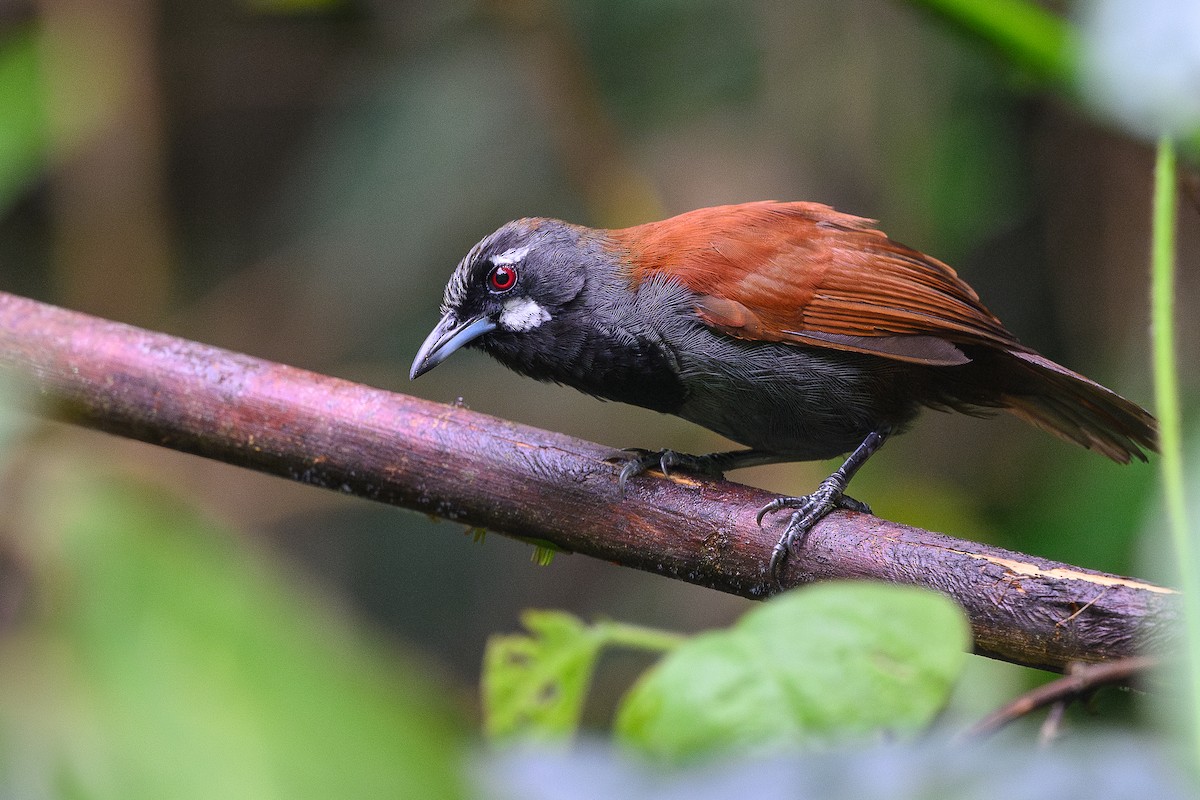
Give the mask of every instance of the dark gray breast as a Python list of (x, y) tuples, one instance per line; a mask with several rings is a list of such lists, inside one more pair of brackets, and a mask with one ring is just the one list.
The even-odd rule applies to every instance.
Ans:
[(617, 273), (610, 260), (601, 258), (588, 262), (583, 290), (571, 301), (552, 310), (550, 319), (534, 330), (515, 334), (499, 330), (478, 342), (481, 347), (511, 369), (532, 378), (567, 385), (599, 398), (623, 402), (666, 413), (678, 413), (686, 399), (686, 388), (680, 379), (680, 368), (672, 342), (687, 330), (701, 325), (695, 316), (693, 294), (678, 284), (657, 279), (645, 282), (636, 292), (631, 291), (625, 278)]

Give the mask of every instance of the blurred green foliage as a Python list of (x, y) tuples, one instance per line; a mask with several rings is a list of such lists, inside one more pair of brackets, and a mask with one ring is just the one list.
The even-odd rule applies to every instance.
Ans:
[(964, 665), (971, 640), (968, 622), (960, 608), (945, 596), (919, 588), (846, 581), (824, 583), (788, 592), (745, 614), (732, 628), (699, 635), (671, 652), (635, 685), (620, 707), (615, 725), (619, 739), (652, 756), (671, 761), (690, 761), (732, 753), (822, 749), (853, 742), (888, 740), (922, 733), (946, 704)]
[[(1069, 105), (1080, 41), (1067, 20), (1032, 2), (952, 0), (756, 3), (670, 0), (368, 3), (292, 0), (131, 5), (85, 0), (36, 6), (0, 21), (0, 282), (56, 302), (67, 271), (98, 264), (72, 299), (85, 311), (140, 288), (112, 269), (144, 245), (115, 221), (158, 219), (175, 252), (175, 307), (163, 327), (256, 354), (404, 390), (405, 363), (433, 319), (445, 276), (473, 242), (508, 218), (545, 213), (588, 224), (622, 219), (614, 204), (640, 219), (658, 197), (663, 212), (764, 197), (820, 200), (875, 218), (898, 239), (952, 262), (1026, 343), (1146, 401), (1143, 289), (1146, 152)], [(463, 730), (446, 695), (473, 685), (484, 641), (532, 604), (686, 630), (719, 628), (746, 610), (743, 601), (573, 557), (533, 570), (526, 547), (494, 537), (475, 547), (454, 526), (242, 474), (215, 478), (184, 457), (153, 467), (165, 490), (97, 476), (96, 463), (139, 461), (144, 457), (89, 439), (97, 458), (31, 490), (32, 517), (7, 521), (0, 556), (16, 566), (20, 614), (0, 630), (0, 793), (34, 796), (452, 796), (459, 791)], [(881, 514), (1075, 563), (1169, 580), (1171, 564), (1138, 562), (1138, 532), (1153, 515), (1154, 470), (1116, 467), (1036, 433), (982, 422), (950, 426), (933, 416), (874, 460), (859, 486)], [(620, 445), (719, 449), (724, 443), (676, 420), (596, 402), (520, 379), (468, 354), (412, 388), (426, 396)], [(633, 676), (595, 671), (594, 625), (565, 640), (575, 684), (519, 675), (507, 686), (518, 699), (555, 700), (553, 722), (574, 729), (588, 680), (593, 718), (605, 725)], [(1032, 673), (969, 657), (947, 716), (976, 715), (1019, 692)], [(824, 476), (823, 464), (734, 475), (795, 493)], [(363, 632), (365, 619), (437, 656), (418, 665)], [(1184, 389), (1197, 390), (1194, 326), (1180, 325)], [(34, 459), (63, 450), (64, 436), (25, 443)], [(113, 177), (142, 176), (143, 194), (111, 194)], [(138, 72), (119, 57), (133, 44), (154, 55)], [(280, 576), (297, 559), (324, 587)], [(237, 534), (195, 513), (195, 506), (219, 508)], [(904, 775), (894, 762), (873, 775)]]
[(0, 646), (0, 794), (9, 797), (151, 798), (461, 796), (463, 729), (444, 693), (416, 665), (358, 630), (314, 589), (287, 580), (232, 535), (162, 491), (122, 479), (95, 477), (96, 465), (73, 464), (47, 482), (29, 487), (31, 507), (15, 544), (28, 554), (38, 592), (15, 628), (8, 628)]
[(494, 740), (541, 741), (565, 741), (577, 733), (596, 664), (602, 649), (614, 647), (633, 647), (657, 653), (674, 648), (683, 640), (677, 635), (610, 621), (601, 621), (590, 625), (565, 612), (528, 610), (522, 614), (522, 622), (529, 634), (494, 635), (490, 638), (484, 658), (481, 692), (485, 733)]
[(1070, 91), (1075, 77), (1078, 42), (1076, 32), (1070, 24), (1053, 12), (1036, 3), (1024, 0), (913, 0), (913, 6), (922, 6), (941, 15), (981, 42), (995, 48), (1008, 65), (1026, 70), (1033, 76), (1052, 85), (1057, 89)]
[(26, 26), (0, 37), (0, 121), (0, 202), (0, 217), (11, 207), (15, 199), (37, 176), (44, 159), (48, 134), (46, 112), (38, 62), (38, 39), (32, 26)]
[(685, 640), (672, 634), (605, 621), (588, 625), (565, 612), (526, 611), (522, 620), (529, 633), (491, 637), (485, 658), (482, 682), (486, 733), (497, 742), (563, 742), (578, 733), (582, 709), (601, 650), (618, 645), (667, 654), (630, 689), (617, 711), (614, 730), (621, 741), (646, 755), (666, 761), (689, 762), (718, 755), (821, 749), (848, 742), (874, 741), (923, 731), (947, 703), (966, 661), (971, 632), (962, 610), (944, 596), (916, 588), (848, 581), (824, 583), (780, 595), (747, 613), (732, 628), (707, 632)]
[(661, 126), (678, 120), (749, 103), (762, 84), (763, 59), (755, 26), (756, 10), (719, 0), (614, 0), (570, 0), (565, 4), (588, 55), (588, 62), (609, 106), (625, 125), (634, 127)]

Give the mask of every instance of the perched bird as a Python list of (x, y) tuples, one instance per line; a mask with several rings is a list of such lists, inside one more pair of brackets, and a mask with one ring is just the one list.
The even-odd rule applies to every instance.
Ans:
[(478, 243), (456, 267), (445, 290), (440, 321), (422, 345), (409, 372), (414, 380), (463, 346), (479, 347), (514, 371), (539, 380), (562, 383), (592, 395), (680, 416), (750, 448), (698, 456), (669, 452), (632, 451), (619, 477), (619, 486), (649, 468), (677, 468), (711, 474), (759, 464), (824, 459), (850, 453), (842, 466), (807, 496), (778, 498), (757, 514), (794, 510), (766, 571), (776, 583), (790, 547), (834, 508), (870, 510), (844, 494), (850, 478), (889, 437), (904, 430), (922, 407), (975, 413), (1000, 408), (1044, 430), (1122, 463), (1156, 448), (1156, 421), (1146, 410), (1019, 343), (948, 265), (889, 239), (868, 220), (815, 203), (767, 201), (700, 209), (665, 220), (618, 230), (597, 230), (543, 217), (511, 221)]

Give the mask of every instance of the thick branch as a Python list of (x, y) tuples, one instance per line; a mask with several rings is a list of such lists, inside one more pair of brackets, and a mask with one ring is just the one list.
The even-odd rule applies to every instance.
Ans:
[[(632, 481), (626, 498), (620, 498), (605, 447), (458, 408), (441, 405), (0, 294), (0, 367), (37, 387), (55, 415), (90, 427), (517, 536), (547, 540), (564, 549), (748, 597), (764, 594), (763, 571), (786, 515), (768, 518), (760, 530), (753, 513), (773, 496), (740, 484), (648, 476)], [(1178, 612), (1176, 593), (1143, 582), (1069, 566), (853, 513), (834, 513), (815, 528), (786, 568), (785, 585), (831, 578), (868, 578), (935, 588), (957, 599), (971, 618), (978, 652), (1013, 662), (1059, 670), (1072, 662), (1095, 662), (1134, 655), (1142, 645), (1172, 638)]]

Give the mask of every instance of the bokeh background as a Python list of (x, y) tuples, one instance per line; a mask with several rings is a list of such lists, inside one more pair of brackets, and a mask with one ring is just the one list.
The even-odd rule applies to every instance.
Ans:
[[(714, 0), (211, 0), (0, 0), (0, 289), (264, 357), (561, 431), (609, 444), (707, 451), (724, 443), (685, 422), (516, 378), (478, 353), (461, 353), (413, 385), (405, 377), (415, 349), (434, 323), (443, 282), (471, 244), (512, 217), (543, 215), (614, 228), (709, 205), (769, 198), (819, 200), (880, 221), (891, 236), (953, 264), (1024, 342), (1144, 404), (1150, 404), (1147, 265), (1151, 147), (920, 3), (874, 0), (835, 3)], [(573, 555), (535, 566), (529, 546), (492, 535), (479, 544), (458, 525), (8, 411), (0, 556), (0, 742), (19, 743), (0, 783), (29, 793), (130, 796), (175, 787), (156, 760), (189, 751), (197, 787), (214, 778), (201, 765), (239, 763), (242, 777), (272, 787), (308, 753), (349, 764), (319, 742), (361, 736), (381, 751), (345, 774), (387, 780), (385, 730), (392, 714), (457, 741), (477, 714), (474, 688), (487, 636), (516, 628), (521, 608), (551, 607), (687, 631), (728, 624), (748, 602)], [(1170, 581), (1156, 553), (1154, 466), (1119, 467), (1007, 419), (984, 421), (928, 412), (914, 432), (891, 443), (855, 482), (879, 515), (1090, 567)], [(1200, 299), (1200, 227), (1194, 190), (1181, 212), (1180, 342), (1185, 394), (1196, 396), (1200, 332), (1190, 312)], [(956, 708), (965, 717), (1001, 702), (1030, 679), (1022, 670), (977, 660)], [(644, 660), (619, 655), (605, 660), (587, 718), (599, 728)], [(802, 492), (828, 474), (829, 463), (750, 469), (733, 477), (779, 491)], [(267, 712), (246, 663), (281, 685), (277, 715)], [(434, 711), (391, 697), (395, 685), (450, 699)], [(317, 722), (288, 709), (328, 695)]]

